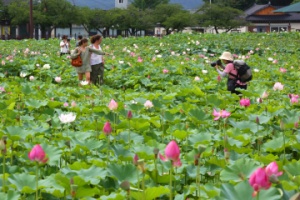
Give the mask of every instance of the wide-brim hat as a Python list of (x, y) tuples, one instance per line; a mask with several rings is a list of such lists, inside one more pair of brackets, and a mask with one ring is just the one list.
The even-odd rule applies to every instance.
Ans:
[(232, 54), (229, 52), (223, 52), (223, 53), (219, 58), (219, 59), (224, 60), (233, 61), (234, 60)]

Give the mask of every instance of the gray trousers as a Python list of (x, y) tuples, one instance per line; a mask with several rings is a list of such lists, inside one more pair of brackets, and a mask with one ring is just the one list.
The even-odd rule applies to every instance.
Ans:
[(92, 70), (90, 74), (90, 78), (92, 83), (96, 85), (100, 84), (101, 86), (104, 82), (104, 65), (103, 63), (99, 63), (101, 64), (91, 65)]

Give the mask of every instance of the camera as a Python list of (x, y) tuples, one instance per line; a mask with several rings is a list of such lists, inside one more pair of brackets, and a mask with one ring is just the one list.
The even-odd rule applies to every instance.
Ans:
[(220, 59), (216, 61), (211, 63), (211, 67), (215, 67), (216, 65), (221, 66), (222, 66), (222, 63)]
[(67, 39), (67, 42), (70, 42), (70, 39)]

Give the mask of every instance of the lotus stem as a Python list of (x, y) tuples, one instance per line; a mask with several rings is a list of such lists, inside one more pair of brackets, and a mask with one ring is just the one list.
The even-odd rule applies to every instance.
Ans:
[(38, 171), (39, 173), (38, 168), (39, 170), (38, 166), (38, 162), (36, 162), (36, 200), (38, 200), (38, 180), (39, 176)]
[(200, 193), (200, 161), (199, 163), (200, 158), (198, 158), (198, 162), (196, 174), (196, 178), (197, 192), (197, 196), (199, 200), (201, 199), (200, 196), (201, 198)]
[(107, 160), (109, 163), (110, 149), (110, 137), (111, 136), (107, 135)]
[(128, 123), (129, 129), (128, 140), (129, 146), (130, 148), (131, 142), (131, 134), (130, 136), (131, 130), (130, 123), (130, 119), (128, 119)]
[(259, 200), (259, 193), (258, 191), (256, 198), (256, 200)]
[(283, 164), (285, 164), (286, 153), (285, 148), (285, 133), (283, 129), (283, 149), (284, 147), (283, 152), (284, 150), (283, 159)]
[(173, 162), (171, 161), (170, 177), (170, 181), (169, 185), (170, 191), (170, 197), (169, 195), (170, 198), (168, 199), (173, 200), (173, 193), (172, 189), (173, 191), (172, 184), (172, 180), (173, 166)]
[(145, 176), (146, 175), (142, 174), (143, 178), (142, 176), (142, 184), (143, 196), (143, 200), (146, 200), (145, 185)]
[(5, 154), (3, 151), (3, 184), (2, 189), (5, 194), (6, 181), (5, 180), (5, 172), (6, 174), (5, 169), (5, 160), (6, 162), (5, 158)]

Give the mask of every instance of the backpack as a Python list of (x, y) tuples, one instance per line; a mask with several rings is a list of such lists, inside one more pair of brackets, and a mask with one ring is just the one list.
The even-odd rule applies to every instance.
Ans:
[(245, 83), (246, 82), (250, 82), (248, 81), (252, 80), (252, 72), (250, 67), (242, 60), (235, 60), (233, 61), (234, 67), (237, 71), (237, 79), (240, 80), (240, 81)]

